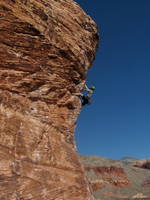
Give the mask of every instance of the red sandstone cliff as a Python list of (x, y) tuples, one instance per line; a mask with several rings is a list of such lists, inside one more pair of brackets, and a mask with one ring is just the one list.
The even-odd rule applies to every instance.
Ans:
[(123, 168), (114, 166), (95, 166), (93, 167), (85, 167), (86, 172), (89, 173), (94, 173), (96, 178), (96, 180), (91, 180), (90, 183), (93, 190), (93, 191), (97, 191), (97, 190), (109, 185), (113, 187), (113, 188), (117, 188), (126, 187), (130, 185), (129, 181), (125, 172)]
[(74, 94), (81, 91), (84, 82), (86, 78), (86, 74), (93, 61), (98, 40), (97, 29), (95, 24), (73, 0), (0, 0), (0, 125), (0, 199), (7, 200), (89, 200), (93, 199), (82, 167), (78, 159), (75, 147), (73, 134), (77, 117), (80, 111), (81, 106), (80, 99)]

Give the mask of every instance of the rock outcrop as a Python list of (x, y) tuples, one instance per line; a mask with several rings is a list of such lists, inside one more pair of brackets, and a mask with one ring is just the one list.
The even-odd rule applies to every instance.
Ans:
[(144, 159), (139, 161), (138, 161), (133, 165), (136, 167), (137, 167), (145, 169), (149, 169), (150, 171), (150, 159)]
[(93, 199), (88, 183), (85, 177), (84, 171), (76, 153), (76, 149), (74, 141), (74, 130), (77, 117), (80, 112), (81, 104), (80, 99), (76, 94), (82, 90), (85, 81), (88, 68), (90, 67), (94, 58), (98, 40), (97, 28), (95, 24), (74, 1), (70, 0), (0, 0), (0, 125), (0, 199), (7, 200), (89, 200)]

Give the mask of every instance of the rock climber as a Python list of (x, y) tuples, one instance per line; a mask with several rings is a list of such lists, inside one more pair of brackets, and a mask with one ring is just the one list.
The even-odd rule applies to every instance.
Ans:
[(85, 85), (84, 89), (82, 90), (88, 93), (86, 95), (82, 94), (81, 95), (82, 106), (86, 105), (87, 104), (91, 104), (91, 98), (95, 89), (95, 86), (92, 86), (89, 88)]
[(81, 83), (78, 88), (79, 88), (80, 91), (84, 93), (83, 94), (81, 93), (74, 93), (74, 95), (80, 97), (82, 105), (83, 106), (85, 106), (87, 104), (91, 104), (91, 98), (95, 89), (96, 89), (95, 86), (91, 86), (89, 89), (85, 83), (85, 81)]

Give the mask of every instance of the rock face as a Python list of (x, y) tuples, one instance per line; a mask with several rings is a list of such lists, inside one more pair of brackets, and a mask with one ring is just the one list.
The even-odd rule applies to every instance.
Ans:
[(76, 94), (82, 90), (88, 69), (92, 64), (97, 46), (98, 41), (97, 28), (95, 24), (74, 1), (70, 0), (0, 0), (0, 124), (0, 199), (7, 200), (93, 200), (92, 195), (81, 164), (76, 153), (76, 148), (74, 142), (74, 130), (77, 117), (80, 111), (81, 105), (80, 99)]
[(98, 200), (102, 199), (105, 200), (111, 200), (118, 199), (116, 200), (127, 199), (150, 199), (150, 171), (148, 167), (150, 165), (146, 165), (146, 167), (140, 168), (139, 166), (144, 165), (145, 167), (144, 163), (148, 163), (149, 159), (141, 160), (133, 159), (129, 158), (125, 158), (121, 160), (116, 161), (109, 159), (101, 157), (93, 156), (81, 156), (80, 160), (84, 163), (86, 173), (90, 184), (95, 197)]

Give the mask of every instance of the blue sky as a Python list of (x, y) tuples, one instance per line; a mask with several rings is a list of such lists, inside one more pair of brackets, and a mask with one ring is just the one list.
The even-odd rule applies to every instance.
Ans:
[(150, 0), (76, 0), (85, 11), (93, 18), (100, 28), (100, 46), (94, 63), (88, 74), (88, 85), (94, 84), (97, 88), (93, 97), (93, 104), (89, 106), (84, 107), (78, 120), (76, 131), (76, 140), (79, 153), (83, 155), (96, 155), (114, 159), (118, 159), (125, 157), (145, 158), (150, 157), (150, 74), (150, 11), (149, 13), (150, 4)]

